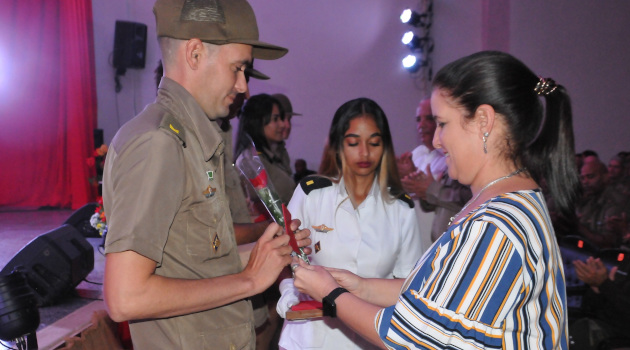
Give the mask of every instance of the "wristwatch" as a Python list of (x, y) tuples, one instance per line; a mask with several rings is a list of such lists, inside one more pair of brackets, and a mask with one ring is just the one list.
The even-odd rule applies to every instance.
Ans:
[(325, 297), (324, 297), (322, 301), (323, 305), (323, 315), (330, 317), (336, 317), (336, 306), (335, 299), (340, 295), (349, 291), (344, 288), (338, 287), (332, 291)]

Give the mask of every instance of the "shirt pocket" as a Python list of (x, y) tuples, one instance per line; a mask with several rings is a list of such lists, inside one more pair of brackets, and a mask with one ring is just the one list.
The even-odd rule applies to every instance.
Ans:
[(199, 204), (191, 208), (188, 218), (186, 232), (186, 250), (193, 260), (200, 262), (220, 258), (229, 254), (231, 250), (235, 247), (235, 241), (231, 231), (227, 226), (224, 216), (228, 204), (218, 198), (214, 198), (213, 200)]

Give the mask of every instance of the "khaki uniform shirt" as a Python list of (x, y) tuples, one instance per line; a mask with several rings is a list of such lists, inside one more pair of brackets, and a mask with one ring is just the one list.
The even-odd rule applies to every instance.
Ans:
[(222, 132), (222, 136), (225, 142), (225, 171), (226, 193), (229, 200), (230, 210), (232, 217), (234, 223), (242, 224), (251, 223), (253, 222), (247, 203), (247, 201), (242, 184), (241, 174), (234, 164), (232, 148), (232, 130), (231, 127), (228, 131)]
[[(156, 101), (120, 129), (111, 144), (104, 171), (104, 204), (108, 219), (108, 232), (105, 249), (107, 254), (132, 250), (156, 262), (156, 274), (167, 277), (189, 279), (211, 278), (241, 272), (242, 267), (237, 250), (224, 180), (224, 146), (217, 124), (209, 119), (194, 99), (182, 86), (167, 78), (162, 79)], [(135, 349), (255, 349), (255, 336), (251, 303), (245, 299), (224, 306), (201, 312), (169, 318), (134, 321), (129, 324)]]
[(276, 191), (283, 203), (288, 204), (292, 197), (297, 184), (293, 179), (291, 169), (287, 165), (289, 164), (288, 157), (288, 153), (286, 153), (286, 149), (282, 148), (286, 157), (279, 158), (275, 156), (273, 152), (268, 149), (263, 149), (264, 155), (260, 155), (260, 158), (268, 174), (268, 178), (272, 183)]

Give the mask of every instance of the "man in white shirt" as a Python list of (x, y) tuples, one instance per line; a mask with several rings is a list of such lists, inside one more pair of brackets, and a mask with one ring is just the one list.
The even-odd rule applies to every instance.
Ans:
[(425, 198), (427, 189), (432, 182), (438, 180), (447, 170), (445, 158), (442, 150), (433, 148), (433, 138), (436, 128), (436, 123), (432, 114), (429, 98), (425, 98), (420, 101), (416, 111), (417, 131), (423, 143), (410, 152), (406, 152), (399, 157), (397, 161), (400, 176), (403, 182), (403, 186), (408, 193), (413, 197), (416, 202), (415, 208), (422, 235), (423, 247), (429, 248), (432, 243), (430, 232), (435, 215), (434, 211), (424, 211), (419, 200)]

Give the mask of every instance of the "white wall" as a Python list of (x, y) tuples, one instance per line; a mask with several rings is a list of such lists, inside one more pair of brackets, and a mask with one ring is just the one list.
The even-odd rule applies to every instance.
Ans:
[[(419, 0), (327, 0), (313, 1), (277, 0), (250, 0), (257, 17), (262, 40), (289, 47), (289, 54), (278, 61), (256, 61), (256, 67), (273, 78), (268, 81), (250, 81), (251, 93), (285, 93), (290, 97), (295, 111), (305, 115), (293, 118), (294, 126), (288, 149), (292, 158), (306, 158), (310, 168), (317, 168), (324, 140), (333, 114), (337, 107), (347, 100), (361, 96), (373, 98), (380, 104), (388, 115), (397, 153), (409, 150), (417, 144), (414, 118), (415, 108), (422, 94), (409, 74), (400, 67), (400, 59), (409, 51), (399, 43), (401, 34), (408, 29), (397, 20), (401, 10), (407, 7), (418, 8)], [(504, 2), (500, 0), (434, 0), (435, 17), (432, 32), (435, 42), (433, 60), (434, 72), (447, 63), (462, 56), (484, 49), (483, 26), (506, 18), (496, 18), (502, 11), (494, 11), (483, 17), (484, 6), (505, 4), (509, 19), (509, 36), (506, 40), (511, 52), (521, 59), (539, 74), (552, 77), (569, 89), (574, 102), (577, 151), (593, 148), (606, 160), (617, 151), (630, 148), (627, 137), (629, 126), (624, 121), (623, 112), (629, 109), (627, 63), (630, 57), (628, 50), (630, 2), (623, 0), (594, 1), (590, 0), (541, 0)], [(153, 100), (155, 93), (153, 70), (159, 58), (152, 10), (153, 0), (93, 0), (95, 30), (99, 127), (104, 128), (106, 142), (110, 141), (119, 126)], [(118, 95), (114, 92), (113, 69), (107, 60), (113, 49), (114, 23), (117, 18), (148, 24), (147, 64), (145, 70), (129, 70), (121, 80), (124, 89)]]
[(630, 109), (630, 1), (619, 0), (594, 1), (590, 0), (532, 0), (528, 1), (513, 1), (511, 5), (511, 52), (522, 60), (539, 75), (552, 78), (567, 88), (572, 99), (576, 150), (592, 149), (598, 152), (602, 160), (607, 163), (610, 157), (622, 150), (630, 150), (630, 124), (627, 119)]
[[(130, 119), (154, 99), (156, 91), (153, 72), (160, 57), (159, 49), (157, 45), (154, 17), (152, 11), (153, 0), (92, 0), (95, 43), (95, 58), (97, 89), (98, 119), (98, 127), (104, 130), (105, 143), (109, 143), (120, 126)], [(125, 75), (119, 78), (123, 89), (117, 95), (114, 82), (115, 70), (112, 64), (112, 55), (114, 44), (115, 20), (138, 22), (148, 26), (145, 70), (128, 69)]]

